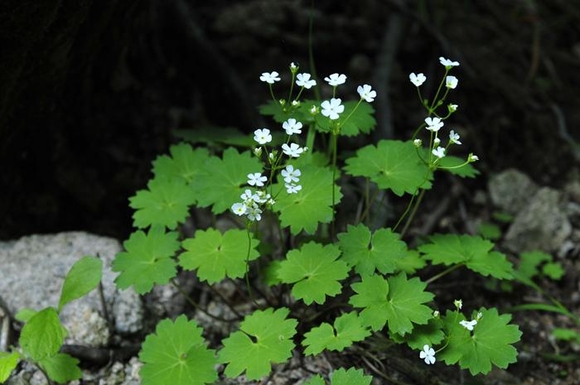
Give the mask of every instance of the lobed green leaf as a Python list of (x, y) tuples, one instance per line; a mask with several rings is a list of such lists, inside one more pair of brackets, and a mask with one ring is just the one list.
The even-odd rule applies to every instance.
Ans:
[(80, 361), (65, 353), (58, 353), (56, 354), (45, 358), (39, 361), (40, 366), (44, 369), (50, 379), (58, 383), (67, 383), (74, 380), (80, 379), (82, 376), (82, 372), (78, 365)]
[(203, 330), (194, 320), (188, 321), (185, 316), (181, 315), (173, 322), (168, 319), (159, 322), (154, 333), (147, 336), (139, 354), (139, 358), (144, 364), (140, 371), (142, 379), (142, 385), (199, 385), (213, 383), (218, 377), (215, 368), (217, 362), (214, 350), (208, 349), (202, 335)]
[(25, 355), (36, 361), (40, 361), (48, 357), (53, 356), (58, 352), (62, 345), (67, 334), (66, 330), (62, 325), (59, 319), (56, 309), (49, 307), (38, 312), (27, 321), (21, 332), (19, 342)]
[(231, 229), (222, 234), (219, 230), (211, 229), (195, 231), (194, 238), (187, 239), (182, 242), (183, 247), (186, 251), (179, 256), (179, 265), (188, 270), (197, 270), (197, 274), (200, 279), (211, 284), (221, 281), (226, 277), (233, 278), (239, 278), (245, 276), (248, 262), (260, 257), (256, 248), (259, 242), (245, 230)]
[(189, 144), (181, 143), (170, 147), (170, 152), (171, 156), (165, 155), (159, 156), (153, 163), (153, 172), (156, 178), (179, 179), (184, 181), (188, 184), (195, 182), (197, 176), (201, 174), (204, 168), (204, 163), (210, 156), (207, 148), (197, 148), (194, 150)]
[(165, 233), (164, 228), (155, 226), (151, 228), (147, 234), (142, 231), (133, 232), (130, 237), (123, 245), (126, 251), (117, 254), (113, 263), (113, 271), (121, 273), (117, 277), (115, 281), (119, 288), (124, 289), (132, 285), (138, 294), (144, 294), (148, 292), (152, 289), (154, 284), (167, 284), (176, 274), (176, 264), (173, 257), (179, 248), (178, 233), (174, 232)]
[(363, 340), (370, 335), (370, 331), (363, 323), (356, 312), (351, 312), (342, 315), (334, 320), (334, 327), (326, 322), (317, 327), (312, 328), (309, 332), (305, 333), (305, 338), (302, 343), (305, 348), (304, 355), (314, 355), (318, 354), (324, 350), (342, 351), (346, 348), (350, 346), (355, 342)]

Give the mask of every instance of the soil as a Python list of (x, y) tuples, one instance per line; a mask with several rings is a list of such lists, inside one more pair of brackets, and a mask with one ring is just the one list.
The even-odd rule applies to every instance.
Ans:
[[(440, 55), (461, 62), (454, 74), (460, 79), (452, 101), (460, 106), (452, 123), (462, 137), (464, 151), (478, 154), (480, 175), (476, 180), (442, 178), (426, 198), (422, 212), (408, 233), (417, 236), (436, 231), (473, 232), (473, 223), (490, 217), (495, 208), (481, 198), (489, 176), (512, 166), (526, 173), (537, 183), (559, 189), (580, 176), (580, 101), (577, 88), (580, 84), (580, 2), (565, 0), (538, 1), (508, 0), (462, 2), (436, 1), (363, 0), (355, 2), (319, 1), (293, 0), (230, 1), (154, 0), (147, 2), (113, 2), (108, 6), (80, 2), (77, 6), (58, 5), (34, 8), (40, 20), (48, 20), (46, 30), (21, 34), (0, 27), (0, 38), (7, 53), (2, 66), (4, 89), (0, 94), (4, 106), (0, 111), (2, 146), (0, 161), (4, 170), (0, 178), (3, 187), (1, 239), (13, 239), (27, 234), (82, 230), (126, 240), (133, 229), (128, 198), (147, 184), (152, 160), (178, 140), (172, 134), (175, 129), (235, 127), (247, 133), (269, 124), (256, 110), (270, 95), (258, 78), (263, 71), (284, 72), (291, 61), (312, 72), (308, 55), (310, 14), (313, 21), (312, 45), (317, 74), (346, 73), (350, 78), (343, 92), (355, 98), (357, 84), (372, 83), (379, 93), (376, 102), (378, 127), (364, 142), (373, 142), (380, 138), (408, 139), (424, 116), (408, 77), (409, 72), (424, 72), (429, 80), (441, 77)], [(578, 345), (550, 339), (552, 327), (579, 327), (565, 317), (547, 312), (515, 312), (514, 319), (524, 333), (519, 361), (506, 372), (495, 372), (480, 383), (517, 384), (580, 384)], [(439, 288), (438, 295), (452, 288), (464, 293), (463, 301), (507, 309), (538, 294), (520, 286), (508, 294), (485, 286), (483, 280), (457, 275)], [(468, 383), (473, 379), (456, 369), (406, 368), (415, 357), (379, 358), (392, 366), (388, 374), (402, 383), (421, 383), (435, 371), (445, 383)], [(541, 282), (546, 295), (557, 298), (578, 315), (580, 292), (578, 254), (561, 259), (567, 270), (564, 280)], [(13, 20), (15, 25), (23, 25), (16, 1), (0, 6), (0, 20)], [(337, 365), (355, 360), (356, 354), (327, 357)], [(360, 140), (340, 143), (346, 150), (361, 146)], [(442, 210), (440, 204), (453, 188), (456, 193)], [(426, 96), (435, 92), (433, 83), (424, 87)], [(372, 373), (374, 368), (365, 361), (361, 365)], [(399, 374), (424, 373), (414, 378)]]

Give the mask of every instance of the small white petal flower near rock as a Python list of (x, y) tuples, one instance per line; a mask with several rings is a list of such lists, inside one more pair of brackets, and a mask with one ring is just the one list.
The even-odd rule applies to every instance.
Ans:
[(460, 140), (460, 135), (454, 132), (454, 130), (451, 130), (449, 134), (449, 138), (450, 142), (454, 143), (455, 144), (460, 145), (462, 144)]
[(444, 124), (443, 122), (440, 118), (434, 117), (428, 117), (424, 120), (427, 125), (426, 129), (433, 132), (437, 132), (442, 128)]
[(341, 98), (333, 98), (327, 101), (323, 101), (321, 105), (322, 111), (321, 110), (322, 115), (328, 117), (332, 120), (338, 119), (340, 114), (344, 111), (345, 107), (341, 103)]
[(291, 118), (283, 122), (283, 127), (287, 135), (300, 134), (302, 133), (301, 129), (303, 126), (303, 124), (295, 119)]
[(456, 61), (450, 61), (452, 60), (442, 57), (440, 57), (439, 60), (442, 65), (449, 68), (457, 66), (461, 65)]
[(290, 157), (296, 158), (300, 156), (305, 150), (295, 143), (292, 143), (288, 144), (283, 144), (281, 147), (283, 151), (283, 153)]
[(234, 203), (231, 208), (232, 212), (235, 214), (239, 216), (245, 215), (247, 212), (247, 205), (244, 203)]
[(477, 323), (477, 320), (465, 321), (467, 320), (463, 320), (459, 322), (461, 326), (462, 326), (469, 331), (473, 331), (474, 328)]
[(257, 206), (249, 207), (247, 213), (247, 218), (251, 221), (259, 221), (261, 220), (261, 216), (262, 210), (256, 205)]
[(457, 87), (458, 83), (458, 79), (454, 76), (447, 76), (446, 79), (446, 87), (450, 89), (454, 89)]
[(432, 152), (437, 158), (441, 158), (445, 157), (445, 148), (442, 147), (438, 147), (434, 149), (433, 148)]
[(417, 74), (413, 73), (412, 72), (409, 76), (410, 81), (417, 87), (421, 86), (426, 80), (427, 79), (425, 75), (422, 73)]
[(307, 73), (300, 73), (299, 75), (298, 73), (296, 80), (296, 84), (301, 87), (308, 89), (316, 85), (316, 80), (312, 79), (311, 78), (311, 74)]
[(262, 73), (261, 77), (260, 75), (260, 80), (267, 83), (272, 84), (281, 80), (280, 76), (279, 78), (279, 73), (275, 71), (269, 73), (267, 72)]
[(258, 129), (254, 131), (254, 139), (257, 143), (261, 144), (265, 144), (271, 142), (272, 140), (272, 136), (269, 129), (265, 128), (261, 129)]
[(252, 186), (262, 187), (267, 180), (267, 177), (263, 176), (259, 173), (251, 173), (247, 175), (248, 179), (247, 183)]
[(284, 179), (286, 183), (298, 182), (301, 175), (301, 171), (298, 169), (293, 169), (295, 168), (291, 165), (287, 165), (285, 169), (281, 171), (281, 174)]
[(436, 360), (435, 356), (435, 352), (433, 348), (432, 348), (428, 345), (424, 345), (423, 350), (420, 352), (419, 357), (424, 360), (424, 362), (428, 365), (434, 364)]
[(377, 96), (376, 91), (372, 90), (371, 86), (367, 84), (363, 84), (365, 85), (358, 86), (357, 91), (359, 94), (361, 98), (368, 102), (373, 102), (376, 97)]
[(334, 73), (323, 79), (330, 85), (333, 86), (337, 86), (345, 83), (347, 78), (344, 74), (343, 74)]

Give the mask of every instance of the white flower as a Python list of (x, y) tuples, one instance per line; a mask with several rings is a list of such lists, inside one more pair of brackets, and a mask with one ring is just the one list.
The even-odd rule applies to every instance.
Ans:
[(417, 87), (421, 86), (426, 80), (426, 76), (422, 73), (416, 74), (415, 73), (411, 73), (409, 76), (410, 81)]
[(301, 134), (301, 128), (303, 127), (302, 123), (293, 118), (291, 118), (286, 121), (282, 125), (287, 135), (297, 134)]
[(254, 131), (254, 139), (257, 143), (261, 144), (265, 144), (271, 142), (272, 140), (272, 135), (270, 134), (270, 130), (266, 128), (262, 128), (264, 129), (258, 129)]
[(272, 73), (265, 72), (260, 76), (260, 80), (267, 83), (272, 84), (281, 80), (280, 76), (279, 78), (279, 73), (275, 71), (271, 72)]
[(313, 105), (310, 109), (309, 111), (311, 115), (316, 115), (318, 112), (318, 107), (315, 105)]
[(440, 312), (437, 310), (436, 309), (433, 313), (433, 317), (436, 318), (440, 317)]
[(424, 361), (427, 365), (434, 364), (436, 360), (435, 357), (435, 352), (433, 348), (432, 348), (428, 345), (424, 345), (423, 349), (420, 353), (419, 357), (424, 360)]
[(262, 187), (267, 180), (267, 177), (263, 176), (259, 173), (251, 173), (247, 175), (248, 179), (247, 183), (252, 186)]
[(479, 160), (478, 156), (472, 153), (470, 153), (468, 157), (468, 162), (474, 162)]
[(297, 193), (302, 189), (302, 186), (300, 185), (290, 183), (286, 183), (285, 186), (288, 194), (292, 194)]
[(281, 171), (281, 175), (283, 176), (285, 182), (287, 183), (298, 182), (301, 175), (301, 171), (298, 169), (294, 169), (293, 165), (287, 165), (285, 169)]
[(365, 84), (361, 86), (358, 86), (357, 91), (362, 99), (363, 99), (368, 102), (373, 102), (376, 97), (377, 96), (376, 91), (372, 90), (371, 86), (367, 84)]
[(456, 61), (450, 61), (452, 60), (442, 57), (440, 57), (439, 60), (442, 65), (446, 67), (453, 67), (461, 65)]
[(454, 132), (454, 130), (451, 130), (449, 134), (449, 138), (450, 142), (454, 143), (455, 144), (460, 145), (462, 144), (459, 139), (460, 139), (460, 135)]
[(255, 206), (253, 207), (249, 207), (248, 209), (247, 216), (250, 221), (260, 221), (261, 219), (261, 215), (262, 211), (259, 207)]
[(231, 208), (232, 212), (237, 215), (240, 216), (246, 214), (248, 208), (246, 204), (244, 203), (234, 203)]
[(333, 86), (337, 86), (345, 83), (347, 78), (345, 74), (343, 74), (334, 73), (329, 76), (324, 78), (324, 79), (329, 85)]
[(439, 146), (435, 149), (432, 150), (433, 156), (434, 154), (437, 158), (441, 158), (445, 157), (445, 148)]
[(291, 72), (293, 72), (297, 71), (299, 67), (293, 62), (290, 63), (290, 68)]
[(482, 317), (483, 316), (482, 312), (478, 312), (477, 317), (476, 315), (476, 320), (479, 321)]
[(311, 74), (307, 73), (300, 73), (299, 75), (298, 73), (296, 80), (296, 84), (301, 87), (308, 89), (316, 85), (316, 80), (312, 79), (311, 78)]
[(262, 154), (262, 147), (256, 147), (258, 148), (254, 148), (253, 152), (256, 157), (260, 157)]
[(446, 79), (446, 87), (450, 89), (454, 89), (456, 88), (458, 83), (458, 79), (454, 76), (447, 76)]
[(421, 147), (422, 143), (422, 140), (420, 139), (415, 139), (413, 142), (416, 148), (417, 146), (417, 148)]
[(257, 194), (256, 196), (250, 189), (246, 189), (242, 195), (240, 197), (248, 206), (256, 201)]
[(460, 299), (458, 300), (454, 300), (454, 304), (457, 309), (460, 310), (462, 309), (462, 300)]
[(283, 151), (287, 156), (296, 158), (300, 156), (305, 150), (295, 143), (290, 143), (290, 145), (286, 144), (281, 145)]
[(257, 191), (257, 193), (252, 197), (255, 202), (261, 204), (267, 202), (270, 198), (271, 200), (271, 195), (266, 193), (263, 191)]
[(433, 140), (433, 142), (434, 146), (438, 146), (440, 144), (441, 140), (437, 137), (436, 136)]
[(426, 129), (433, 132), (437, 132), (442, 128), (444, 124), (440, 118), (435, 117), (431, 118), (432, 117), (428, 117), (424, 120), (427, 125)]
[(474, 327), (477, 324), (477, 320), (468, 321), (464, 320), (463, 320), (459, 322), (461, 326), (462, 326), (468, 330), (469, 331), (473, 331)]
[(449, 113), (453, 113), (454, 112), (458, 109), (458, 105), (456, 104), (450, 104), (449, 103), (448, 108)]
[(345, 107), (341, 103), (341, 98), (332, 98), (332, 99), (322, 102), (321, 106), (322, 110), (321, 112), (324, 116), (328, 117), (332, 120), (335, 120), (339, 118), (339, 114), (343, 113)]

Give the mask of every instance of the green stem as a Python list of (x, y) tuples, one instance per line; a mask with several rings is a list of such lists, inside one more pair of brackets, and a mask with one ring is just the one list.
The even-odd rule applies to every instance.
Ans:
[[(197, 310), (205, 314), (209, 317), (216, 320), (224, 322), (233, 322), (237, 320), (235, 319), (229, 320), (212, 314), (203, 308), (189, 296), (181, 286), (173, 278), (170, 283), (183, 295), (187, 302)], [(228, 307), (240, 320), (243, 316), (232, 307), (228, 303), (224, 301)]]
[(443, 271), (430, 278), (426, 281), (425, 282), (426, 284), (430, 284), (437, 280), (438, 279), (448, 274), (462, 266), (464, 265), (462, 264), (457, 264), (449, 267)]
[(331, 239), (334, 238), (335, 230), (335, 202), (336, 204), (335, 189), (336, 172), (337, 166), (336, 168), (337, 158), (337, 139), (338, 135), (333, 133), (331, 137), (332, 164), (332, 178), (331, 182), (332, 210), (332, 218), (331, 227), (330, 231), (331, 231), (330, 235)]

